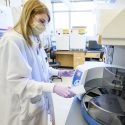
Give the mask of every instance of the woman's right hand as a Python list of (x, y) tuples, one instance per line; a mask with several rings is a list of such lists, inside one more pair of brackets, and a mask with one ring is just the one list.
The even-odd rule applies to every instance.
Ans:
[(60, 96), (64, 97), (65, 98), (70, 98), (75, 96), (76, 95), (71, 89), (71, 87), (62, 85), (55, 85), (53, 89), (53, 92)]

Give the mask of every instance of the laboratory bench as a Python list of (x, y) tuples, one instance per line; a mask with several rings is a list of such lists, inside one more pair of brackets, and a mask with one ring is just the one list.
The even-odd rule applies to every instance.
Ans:
[(73, 69), (76, 69), (77, 66), (83, 64), (84, 63), (86, 58), (95, 58), (99, 60), (100, 61), (101, 61), (100, 57), (101, 51), (56, 51), (56, 61), (60, 62), (62, 67), (73, 67)]
[(76, 96), (73, 100), (69, 113), (67, 117), (65, 125), (88, 125), (88, 124), (82, 115), (81, 106), (81, 102)]

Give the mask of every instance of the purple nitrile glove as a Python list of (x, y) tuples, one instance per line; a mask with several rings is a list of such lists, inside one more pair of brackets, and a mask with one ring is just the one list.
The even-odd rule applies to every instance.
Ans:
[(73, 70), (67, 71), (69, 70), (60, 70), (59, 72), (59, 76), (68, 77), (72, 77), (74, 73), (74, 71)]

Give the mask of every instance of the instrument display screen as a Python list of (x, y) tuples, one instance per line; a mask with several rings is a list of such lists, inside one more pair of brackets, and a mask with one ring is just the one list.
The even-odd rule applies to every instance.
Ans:
[(80, 81), (82, 76), (82, 72), (80, 70), (76, 70), (76, 71), (73, 78), (72, 84), (76, 86), (77, 85), (79, 84), (79, 80)]

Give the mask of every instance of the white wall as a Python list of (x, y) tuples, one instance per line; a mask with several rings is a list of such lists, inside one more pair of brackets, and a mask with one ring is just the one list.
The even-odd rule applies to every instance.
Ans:
[(13, 24), (13, 19), (11, 9), (10, 7), (2, 6), (0, 6), (0, 28), (3, 29), (8, 29), (12, 27), (13, 27), (14, 23)]
[(11, 6), (12, 6), (16, 7), (21, 5), (23, 0), (8, 0), (10, 1), (7, 0), (7, 3), (6, 0), (0, 0), (0, 5)]
[[(13, 19), (13, 25), (16, 23), (20, 16), (21, 10), (22, 0), (10, 0), (10, 2), (8, 2), (8, 0), (7, 1), (7, 2), (4, 0), (0, 0), (0, 8), (3, 7), (1, 8), (6, 8), (6, 10), (4, 10), (4, 14), (5, 13), (6, 13), (6, 17), (0, 19), (3, 19), (5, 21), (6, 19), (6, 23), (7, 21), (11, 23)], [(6, 12), (5, 11), (9, 9), (8, 8), (10, 9), (8, 13)], [(3, 21), (0, 21), (0, 25), (3, 25), (2, 22)], [(11, 18), (10, 16), (11, 14)], [(7, 20), (6, 18), (7, 16)]]
[(0, 7), (2, 5), (6, 5), (6, 4), (5, 0), (0, 0)]
[[(29, 0), (10, 0), (10, 3), (6, 2), (8, 3), (6, 4), (5, 0), (0, 0), (0, 6), (2, 6), (6, 7), (6, 6), (11, 8), (13, 18), (14, 24), (17, 22), (20, 16), (21, 12), (21, 8), (22, 4), (23, 4), (27, 1)], [(45, 3), (49, 10), (51, 15), (52, 15), (52, 8), (51, 1), (49, 0), (40, 0)], [(50, 22), (49, 27), (51, 27), (52, 30), (53, 28), (53, 22), (51, 21), (51, 24)], [(52, 18), (52, 16), (50, 17)], [(54, 19), (50, 19), (52, 20)]]
[(50, 31), (53, 31), (54, 33), (53, 20), (53, 16), (52, 7), (51, 0), (41, 0), (43, 3), (44, 1), (44, 3), (48, 8), (50, 13), (51, 19), (50, 24), (49, 22), (49, 27)]

